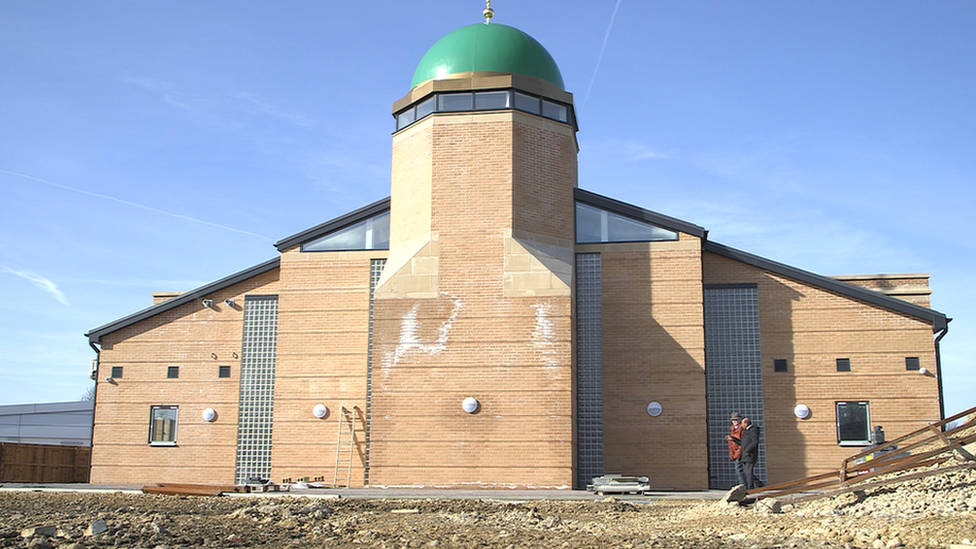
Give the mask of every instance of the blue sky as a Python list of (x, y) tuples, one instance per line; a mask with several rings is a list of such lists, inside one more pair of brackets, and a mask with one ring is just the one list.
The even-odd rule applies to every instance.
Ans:
[[(83, 333), (150, 305), (152, 291), (188, 290), (272, 258), (276, 241), (390, 194), (391, 103), (406, 94), (416, 65), (429, 46), (453, 29), (480, 21), (480, 0), (337, 2), (184, 1), (150, 2), (90, 0), (83, 2), (7, 1), (0, 6), (0, 375), (0, 404), (77, 400), (88, 387), (89, 347)], [(648, 1), (494, 0), (495, 22), (518, 27), (542, 42), (555, 58), (575, 99), (580, 126), (580, 187), (701, 225), (715, 241), (820, 274), (931, 273), (932, 305), (954, 319), (942, 346), (947, 414), (976, 405), (976, 302), (970, 279), (976, 272), (973, 227), (976, 169), (976, 3), (969, 0), (915, 1)]]

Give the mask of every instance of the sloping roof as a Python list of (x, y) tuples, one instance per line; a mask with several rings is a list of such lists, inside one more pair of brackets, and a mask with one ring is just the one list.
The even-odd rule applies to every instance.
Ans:
[(707, 238), (707, 230), (697, 225), (613, 199), (577, 187), (573, 192), (576, 200), (596, 207), (638, 220), (653, 224), (659, 227), (692, 235), (701, 238)]
[(273, 270), (280, 265), (280, 256), (268, 261), (233, 274), (229, 276), (187, 292), (173, 298), (94, 329), (86, 334), (91, 344), (100, 344), (102, 336), (108, 334), (184, 304), (204, 297), (212, 293), (257, 275)]
[(295, 245), (303, 243), (369, 218), (390, 209), (390, 196), (346, 214), (337, 217), (306, 230), (284, 238), (278, 241), (275, 246), (280, 252)]
[[(831, 278), (793, 267), (707, 240), (708, 231), (697, 225), (582, 189), (574, 188), (574, 197), (577, 201), (628, 217), (650, 223), (666, 229), (686, 233), (703, 239), (704, 250), (843, 295), (921, 319), (933, 325), (933, 332), (944, 330), (950, 320), (943, 313), (870, 290), (841, 282)], [(280, 256), (273, 259), (185, 293), (173, 298), (94, 329), (86, 334), (92, 344), (99, 344), (102, 336), (126, 327), (165, 311), (204, 297), (209, 294), (278, 267), (280, 263)], [(280, 251), (311, 240), (374, 216), (390, 209), (390, 196), (280, 240), (274, 246)]]
[(945, 330), (950, 320), (943, 313), (871, 290), (839, 281), (831, 278), (793, 267), (711, 241), (705, 241), (704, 250), (808, 284), (828, 290), (832, 292), (888, 309), (931, 323), (935, 332)]

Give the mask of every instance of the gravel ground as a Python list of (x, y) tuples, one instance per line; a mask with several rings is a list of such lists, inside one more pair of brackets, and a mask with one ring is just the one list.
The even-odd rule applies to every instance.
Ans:
[(328, 499), (299, 496), (194, 497), (121, 493), (0, 491), (0, 547), (60, 548), (131, 547), (169, 549), (188, 547), (332, 547), (422, 548), (526, 547), (717, 548), (846, 548), (945, 547), (976, 542), (976, 471), (969, 469), (913, 480), (858, 495), (851, 494), (788, 506), (775, 515), (759, 504), (744, 506), (716, 501), (648, 498), (639, 504), (610, 497), (599, 501), (560, 501), (540, 500), (516, 502), (450, 499)]

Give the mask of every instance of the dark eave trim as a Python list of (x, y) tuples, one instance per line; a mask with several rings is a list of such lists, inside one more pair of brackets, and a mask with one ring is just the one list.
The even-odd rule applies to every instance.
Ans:
[(112, 322), (94, 329), (85, 334), (93, 344), (100, 344), (103, 336), (184, 304), (204, 297), (212, 293), (279, 267), (280, 263), (280, 256), (270, 260), (195, 289)]
[(705, 241), (704, 250), (802, 282), (862, 301), (932, 323), (934, 333), (946, 329), (949, 319), (943, 313), (864, 288), (841, 282), (831, 278), (789, 266), (711, 241)]
[(632, 205), (579, 188), (574, 188), (574, 196), (577, 201), (631, 218), (653, 224), (663, 228), (688, 234), (705, 239), (708, 233), (703, 227), (678, 219)]
[(281, 252), (295, 245), (304, 243), (374, 216), (390, 209), (390, 196), (348, 213), (320, 224), (301, 232), (287, 237), (275, 243), (275, 247)]

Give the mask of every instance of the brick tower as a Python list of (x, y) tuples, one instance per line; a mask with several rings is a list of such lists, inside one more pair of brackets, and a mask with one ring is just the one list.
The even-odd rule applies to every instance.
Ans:
[(577, 141), (572, 96), (565, 91), (558, 67), (543, 46), (522, 31), (490, 22), (490, 7), (485, 22), (458, 29), (438, 41), (421, 60), (407, 95), (393, 104), (398, 129), (393, 136), (390, 253), (374, 289), (372, 343), (370, 366), (368, 483), (373, 486), (571, 487), (573, 483), (573, 367), (572, 288)]

